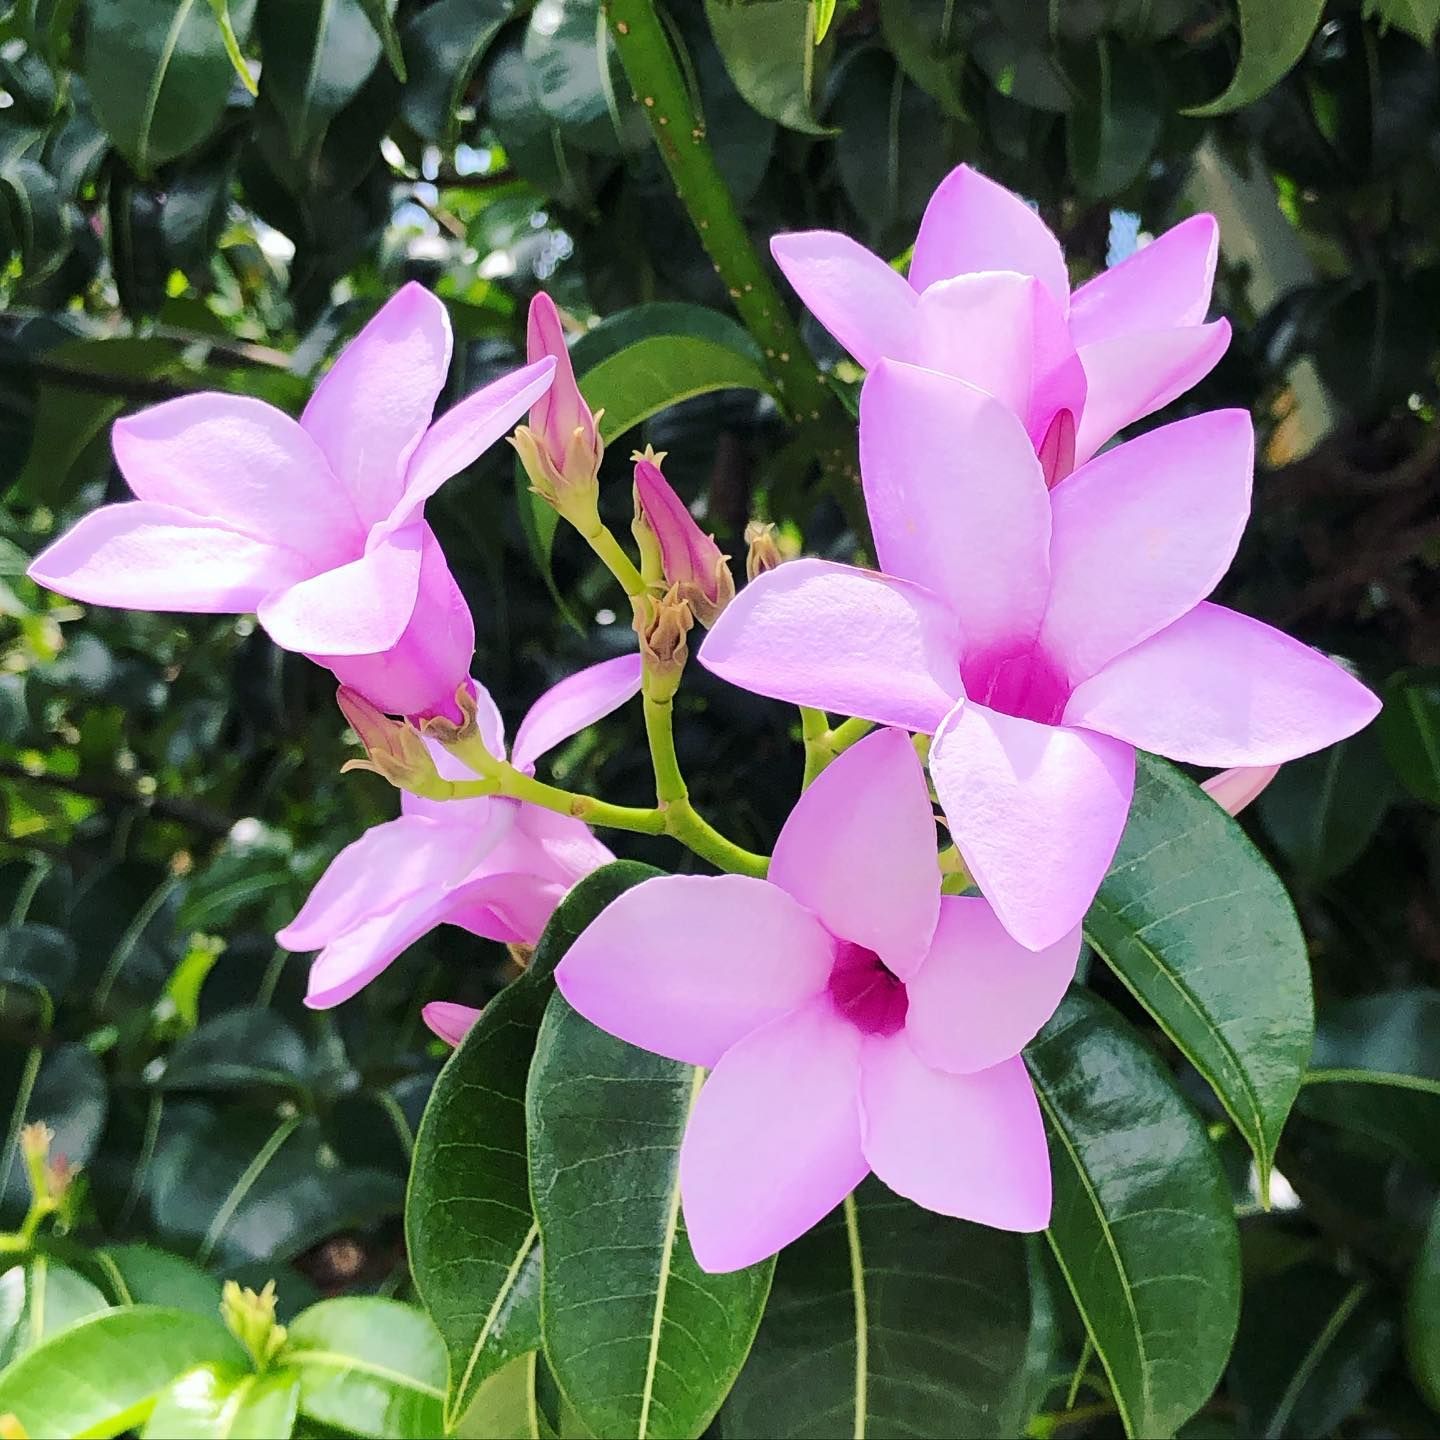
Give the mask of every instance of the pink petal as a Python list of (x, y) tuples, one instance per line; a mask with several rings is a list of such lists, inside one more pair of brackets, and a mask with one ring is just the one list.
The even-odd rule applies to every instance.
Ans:
[(1005, 928), (1026, 948), (1038, 952), (1058, 943), (1080, 922), (1108, 868), (1126, 822), (1133, 788), (1134, 757), (1131, 747), (1094, 733), (1034, 723), (967, 702), (951, 713), (937, 733), (930, 757), (931, 774), (961, 856)]
[(444, 917), (445, 921), (484, 938), (507, 944), (536, 945), (555, 910), (570, 887), (526, 872), (507, 872), (490, 875), (461, 887), (452, 896), (453, 904)]
[(828, 231), (782, 233), (771, 240), (773, 258), (804, 303), (829, 333), (865, 368), (872, 368), (882, 357), (903, 355), (910, 343), (917, 297), (910, 284), (884, 261), (844, 234)]
[(864, 1156), (879, 1178), (893, 1191), (935, 1212), (1010, 1231), (1035, 1232), (1048, 1226), (1051, 1206), (1051, 1173), (1042, 1117), (1024, 1063), (1018, 1056), (973, 1074), (955, 1075), (929, 1068), (917, 1057), (902, 1031), (888, 1037), (867, 1037), (861, 1061), (861, 1096)]
[(453, 1047), (458, 1046), (482, 1013), (480, 1009), (453, 1002), (435, 1001), (422, 1006), (422, 1018), (429, 1029), (441, 1040)]
[(319, 446), (291, 417), (254, 398), (203, 392), (180, 397), (116, 421), (111, 434), (116, 461), (137, 498), (183, 509), (203, 523), (207, 522), (304, 553), (317, 569), (351, 558), (361, 550), (365, 532), (348, 493), (332, 474)]
[(1257, 798), (1278, 774), (1281, 765), (1275, 764), (1255, 767), (1236, 767), (1222, 771), (1202, 782), (1201, 788), (1232, 816), (1236, 816)]
[(427, 431), (407, 464), (403, 494), (390, 516), (377, 527), (378, 534), (387, 534), (409, 523), (418, 515), (426, 500), (449, 479), (468, 466), (505, 435), (551, 386), (556, 363), (548, 358), (510, 373), (471, 395), (444, 413)]
[(447, 373), (451, 351), (451, 328), (445, 305), (413, 281), (400, 289), (343, 350), (310, 399), (300, 421), (328, 458), (332, 472), (348, 490), (363, 521), (369, 525), (386, 517), (400, 499), (407, 464), (425, 432)]
[[(421, 523), (422, 549), (417, 593), (410, 619), (397, 641), (388, 649), (375, 654), (346, 656), (312, 653), (310, 658), (332, 670), (342, 683), (350, 684), (386, 712), (422, 719), (439, 714), (459, 723), (461, 714), (454, 698), (460, 685), (467, 683), (475, 646), (474, 622), (468, 605), (450, 573), (438, 543), (428, 526)], [(482, 717), (486, 714), (488, 695), (481, 702)], [(482, 719), (482, 739), (488, 735)]]
[[(504, 798), (494, 797), (442, 800), (433, 800), (402, 791), (401, 804), (403, 814), (416, 814), (473, 826), (492, 804), (507, 807), (515, 817), (519, 814), (520, 802)], [(478, 684), (474, 687), (482, 699), (477, 718), (481, 740), (487, 750), (498, 758), (504, 758), (503, 733), (499, 731), (500, 717), (488, 692)], [(426, 737), (425, 745), (441, 777), (449, 780), (472, 781), (477, 777), (471, 768), (437, 740)]]
[(1134, 649), (1124, 653), (1072, 692), (1063, 722), (1112, 735), (1138, 747), (1181, 761), (1218, 766), (1259, 766), (1288, 761), (1338, 742), (1367, 725), (1380, 710), (1380, 700), (1343, 668), (1311, 648), (1254, 619), (1207, 602)]
[(1253, 430), (1248, 412), (1239, 409), (1209, 412), (1165, 426), (1099, 455), (1052, 491), (1051, 592), (1040, 644), (1075, 684), (1087, 678), (1113, 658), (1184, 615), (1213, 590), (1231, 564), (1249, 514), (1254, 453)]
[(967, 655), (1032, 640), (1039, 626), (1049, 587), (1050, 500), (1041, 468), (1022, 423), (1000, 403), (964, 382), (927, 370), (886, 360), (874, 369), (864, 385), (860, 405), (860, 456), (864, 487), (880, 564), (887, 573), (921, 584), (948, 603), (964, 635)]
[(564, 884), (566, 888), (601, 866), (617, 858), (584, 823), (571, 816), (558, 814), (534, 805), (521, 805), (516, 824), (516, 843), (525, 843), (534, 859), (529, 864), (534, 872)]
[(630, 654), (587, 667), (556, 684), (537, 700), (521, 723), (514, 742), (512, 764), (532, 775), (536, 761), (545, 753), (607, 715), (640, 692), (641, 662), (638, 654)]
[(1069, 278), (1060, 244), (1041, 218), (1020, 197), (963, 164), (943, 180), (929, 202), (918, 233), (909, 270), (909, 281), (918, 292), (939, 281), (974, 271), (1012, 271), (1035, 276), (1049, 290), (1063, 311), (1069, 308)]
[(302, 653), (332, 656), (367, 655), (388, 650), (397, 644), (414, 614), (420, 578), (423, 529), (416, 525), (393, 535), (358, 558), (271, 593), (260, 605), (256, 614), (272, 640), (283, 648)]
[(854, 1189), (869, 1169), (861, 1152), (858, 1103), (860, 1035), (823, 1002), (797, 1009), (743, 1039), (724, 1053), (696, 1099), (680, 1154), (680, 1183), (685, 1224), (699, 1267), (710, 1273), (730, 1272), (767, 1259), (818, 1222)]
[(818, 917), (833, 935), (876, 952), (893, 973), (904, 979), (913, 973), (928, 952), (939, 912), (941, 875), (938, 867), (936, 826), (923, 769), (907, 733), (887, 728), (865, 738), (835, 759), (801, 796), (776, 841), (768, 877)]
[(373, 916), (326, 946), (311, 965), (304, 1004), (313, 1009), (328, 1009), (352, 997), (443, 919), (449, 897), (443, 894), (433, 896), (427, 893), (416, 897), (394, 910)]
[(145, 500), (106, 506), (86, 516), (38, 555), (27, 571), (30, 578), (59, 593), (84, 602), (132, 609), (222, 614), (254, 612), (271, 590), (298, 582), (313, 570), (310, 562), (296, 552), (199, 519), (186, 510)]
[(1070, 304), (1070, 330), (1077, 346), (1165, 328), (1196, 326), (1203, 322), (1209, 307), (1218, 253), (1219, 231), (1214, 215), (1200, 214), (1181, 222), (1075, 291)]
[(988, 903), (979, 897), (945, 897), (941, 902), (939, 922), (929, 956), (907, 983), (909, 1003), (905, 1027), (911, 1048), (927, 1066), (950, 1073), (967, 1074), (984, 1070), (1018, 1054), (1051, 1017), (1074, 976), (1082, 942), (1078, 926), (1055, 944), (1035, 953), (1022, 948), (1003, 927)]
[(728, 875), (719, 877), (663, 876), (642, 882), (613, 901), (574, 942), (555, 972), (557, 985), (572, 1006), (599, 1027), (631, 1044), (688, 1063), (711, 1066), (740, 1038), (824, 991), (831, 968), (834, 944), (817, 920), (785, 892), (763, 880)]
[(1227, 349), (1231, 332), (1227, 321), (1220, 320), (1208, 325), (1135, 333), (1079, 347), (1078, 354), (1087, 379), (1087, 396), (1077, 438), (1076, 463), (1083, 463), (1121, 429), (1170, 403), (1209, 373)]
[(558, 311), (550, 297), (541, 290), (532, 299), (527, 320), (527, 358), (532, 364), (547, 357), (553, 358), (555, 365), (553, 385), (538, 398), (531, 407), (530, 426), (541, 433), (552, 456), (564, 456), (576, 428), (585, 432), (588, 448), (594, 449), (597, 437), (593, 414), (579, 391)]
[(931, 732), (963, 692), (958, 665), (962, 647), (958, 627), (942, 600), (922, 587), (848, 566), (807, 559), (787, 563), (747, 584), (721, 615), (699, 650), (699, 662), (728, 682), (761, 695), (922, 731)]
[(315, 950), (381, 912), (390, 911), (426, 891), (436, 893), (462, 877), (503, 832), (508, 817), (493, 805), (485, 827), (471, 831), (419, 816), (406, 816), (372, 827), (337, 854), (310, 893), (297, 917), (276, 936), (279, 945), (294, 951)]

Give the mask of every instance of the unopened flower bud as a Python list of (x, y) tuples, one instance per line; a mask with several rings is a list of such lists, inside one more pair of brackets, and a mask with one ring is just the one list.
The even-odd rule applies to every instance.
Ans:
[(752, 519), (746, 526), (744, 537), (747, 545), (746, 570), (747, 580), (754, 581), (758, 575), (777, 568), (784, 559), (776, 539), (776, 530), (773, 524)]
[[(440, 776), (422, 735), (411, 723), (387, 716), (352, 688), (343, 685), (337, 692), (337, 703), (366, 750), (366, 760), (351, 759), (342, 766), (342, 773), (354, 770), (367, 770), (379, 774), (397, 788), (437, 799), (448, 784)], [(455, 730), (454, 722), (431, 720), (426, 725), (442, 723)]]
[(658, 548), (663, 582), (689, 603), (695, 617), (708, 628), (736, 594), (726, 557), (711, 536), (706, 536), (652, 459), (644, 455), (636, 459), (634, 489), (636, 511), (635, 532), (644, 557), (646, 544), (641, 531), (647, 528)]
[(283, 1347), (287, 1336), (286, 1328), (276, 1322), (275, 1282), (271, 1279), (258, 1293), (233, 1281), (226, 1281), (222, 1291), (221, 1317), (226, 1326), (252, 1356), (257, 1370), (263, 1372)]
[(653, 700), (667, 701), (675, 692), (688, 657), (687, 635), (695, 620), (691, 606), (676, 586), (648, 606), (643, 617), (638, 615), (635, 623), (644, 665), (646, 694)]
[(548, 295), (540, 291), (531, 302), (527, 331), (527, 359), (532, 363), (548, 356), (556, 360), (553, 383), (531, 409), (528, 424), (518, 427), (511, 440), (535, 492), (584, 533), (591, 534), (598, 525), (598, 472), (603, 454), (596, 413), (592, 412), (579, 391), (556, 307)]

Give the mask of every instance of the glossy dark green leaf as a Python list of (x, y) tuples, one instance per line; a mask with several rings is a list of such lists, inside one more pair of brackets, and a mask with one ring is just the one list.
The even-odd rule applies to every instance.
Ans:
[(393, 18), (393, 6), (389, 0), (360, 0), (361, 6), (381, 42), (387, 61), (398, 80), (403, 83), (408, 79), (401, 40)]
[(949, 114), (964, 115), (965, 109), (961, 93), (961, 73), (964, 61), (962, 18), (952, 0), (880, 0), (879, 11), (883, 34), (897, 62), (911, 79), (940, 103)]
[(1366, 0), (1365, 13), (1379, 17), (1386, 25), (1393, 26), (1409, 34), (1420, 44), (1427, 47), (1432, 44), (1440, 25), (1440, 0)]
[(592, 1434), (674, 1440), (700, 1435), (723, 1401), (751, 1346), (770, 1285), (773, 1261), (721, 1276), (704, 1274), (693, 1257), (680, 1214), (679, 1147), (703, 1072), (627, 1045), (586, 1022), (557, 994), (551, 1000), (537, 1041), (527, 1094), (531, 1192), (542, 1241), (542, 1328), (547, 1356), (559, 1384)]
[(492, 1373), (539, 1345), (539, 1231), (531, 1213), (525, 1127), (525, 1087), (536, 1038), (553, 986), (553, 969), (574, 939), (617, 894), (660, 872), (632, 862), (616, 862), (591, 874), (574, 888), (555, 911), (525, 973), (488, 1004), (436, 1082), (417, 1136), (406, 1211), (409, 1258), (416, 1286), (446, 1342), (451, 1367), (447, 1425), (470, 1409), (478, 1388)]
[[(46, 1123), (54, 1133), (50, 1153), (80, 1167), (89, 1162), (99, 1142), (109, 1108), (109, 1095), (100, 1063), (83, 1043), (69, 1042), (44, 1052), (27, 1098), (17, 1094), (17, 1112), (23, 1110), (24, 1123)], [(11, 1215), (24, 1212), (27, 1190), (21, 1166), (12, 1160), (13, 1137), (7, 1137), (6, 1153), (0, 1156), (0, 1213)]]
[(1238, 1237), (1226, 1178), (1202, 1122), (1183, 1100), (1169, 1075), (1128, 1026), (1096, 996), (1074, 988), (1026, 1054), (1051, 1139), (1054, 1199), (1048, 1238), (1108, 1378), (1126, 1434), (1142, 1437), (1170, 1434), (1209, 1399), (1229, 1358), (1239, 1313), (1240, 1287)]
[(440, 0), (410, 16), (404, 28), (403, 41), (410, 78), (401, 98), (401, 113), (418, 135), (437, 143), (452, 144), (460, 123), (459, 112), (476, 68), (493, 40), (514, 11), (513, 0)]
[(51, 173), (31, 160), (21, 160), (0, 168), (0, 230), (8, 235), (8, 248), (19, 255), (26, 281), (35, 285), (56, 271), (70, 251), (70, 221), (73, 214)]
[(197, 146), (213, 131), (228, 101), (232, 70), (222, 34), (207, 0), (86, 0), (85, 75), (95, 114), (114, 144), (141, 175)]
[(300, 1381), (296, 1372), (288, 1367), (257, 1374), (237, 1369), (203, 1365), (182, 1375), (160, 1395), (143, 1430), (143, 1440), (286, 1440), (293, 1432), (298, 1413)]
[(540, 1414), (536, 1387), (538, 1352), (533, 1351), (514, 1357), (485, 1379), (475, 1391), (473, 1402), (454, 1424), (451, 1433), (459, 1440), (539, 1440), (545, 1423)]
[(1369, 1285), (1319, 1265), (1301, 1264), (1250, 1286), (1231, 1379), (1246, 1432), (1266, 1440), (1301, 1439), (1330, 1434), (1358, 1407), (1396, 1350), (1398, 1328), (1388, 1307)]
[(1411, 793), (1432, 805), (1440, 806), (1440, 669), (1399, 670), (1388, 681), (1385, 690), (1385, 701), (1378, 727), (1387, 759), (1402, 782)]
[(348, 1297), (320, 1302), (301, 1313), (290, 1325), (281, 1363), (299, 1372), (301, 1411), (312, 1420), (345, 1432), (368, 1437), (432, 1437), (442, 1433), (446, 1359), (444, 1344), (429, 1317), (419, 1308), (379, 1297)]
[(1149, 50), (1135, 49), (1103, 36), (1079, 52), (1066, 69), (1078, 92), (1066, 123), (1068, 166), (1082, 195), (1104, 199), (1124, 191), (1144, 169), (1158, 141), (1166, 109), (1162, 75)]
[(1321, 19), (1325, 0), (1238, 0), (1240, 20), (1240, 55), (1236, 71), (1224, 92), (1211, 102), (1188, 109), (1185, 113), (1200, 116), (1218, 115), (1241, 108), (1262, 95), (1283, 78), (1302, 56)]
[(1298, 1092), (1311, 1049), (1314, 1026), (1309, 962), (1304, 938), (1283, 885), (1237, 824), (1194, 784), (1166, 762), (1141, 755), (1130, 817), (1118, 853), (1084, 924), (1087, 939), (1211, 1085), (1254, 1152), (1264, 1187), (1283, 1125)]
[(568, 141), (587, 151), (606, 155), (648, 146), (649, 128), (614, 55), (614, 46), (598, 0), (542, 0), (531, 13), (522, 45), (522, 57), (529, 68), (540, 107), (555, 125), (562, 127)]
[(121, 1244), (98, 1250), (94, 1253), (95, 1270), (115, 1303), (120, 1305), (163, 1304), (207, 1316), (218, 1313), (222, 1293), (220, 1280), (183, 1258), (144, 1244)]
[(40, 997), (48, 1014), (65, 995), (77, 966), (75, 947), (67, 935), (52, 926), (21, 924), (0, 928), (0, 987), (20, 987)]
[(153, 1305), (104, 1311), (79, 1321), (26, 1354), (0, 1376), (0, 1414), (12, 1414), (31, 1436), (115, 1435), (144, 1423), (160, 1394), (179, 1374), (204, 1363), (245, 1369), (247, 1355), (216, 1316), (206, 1319), (186, 1311)]
[(381, 57), (382, 43), (360, 0), (287, 0), (281, 5), (267, 4), (260, 7), (259, 28), (263, 57), (261, 90), (273, 103), (285, 122), (293, 151), (298, 154), (319, 137), (332, 119), (358, 94)]
[(0, 1274), (0, 1373), (25, 1353), (82, 1319), (110, 1307), (103, 1293), (77, 1272), (39, 1253), (22, 1264), (17, 1264)]
[(225, 1090), (264, 1086), (304, 1092), (308, 1079), (309, 1059), (304, 1042), (288, 1022), (261, 1008), (244, 1008), (213, 1017), (179, 1041), (171, 1053), (157, 1082), (163, 1090)]
[(1440, 991), (1419, 989), (1387, 991), (1327, 1007), (1321, 1014), (1313, 1057), (1301, 1100), (1301, 1109), (1310, 1116), (1381, 1142), (1440, 1178)]
[(1440, 1203), (1431, 1214), (1424, 1242), (1411, 1274), (1404, 1323), (1405, 1344), (1411, 1375), (1431, 1406), (1440, 1411)]
[(830, 1436), (1009, 1437), (1021, 1434), (1028, 1419), (1027, 1371), (1033, 1324), (1025, 1239), (933, 1214), (895, 1195), (872, 1177), (848, 1202), (780, 1255), (768, 1305), (755, 1344), (719, 1419), (725, 1440), (822, 1440)]
[(833, 133), (815, 119), (813, 108), (816, 62), (816, 15), (811, 0), (705, 0), (705, 10), (718, 48), (735, 86), (754, 109), (791, 129), (815, 136)]

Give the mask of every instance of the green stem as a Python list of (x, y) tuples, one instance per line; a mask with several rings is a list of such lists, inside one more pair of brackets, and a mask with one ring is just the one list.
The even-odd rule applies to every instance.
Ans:
[(830, 748), (834, 755), (838, 755), (861, 739), (875, 728), (875, 722), (858, 718), (852, 718), (845, 721), (830, 733)]
[(800, 709), (802, 736), (805, 752), (805, 764), (802, 789), (807, 789), (834, 756), (829, 749), (830, 727), (828, 717), (821, 711), (801, 705)]
[(647, 586), (639, 571), (609, 529), (602, 523), (594, 533), (581, 532), (583, 537), (615, 577), (632, 600), (642, 598), (647, 592)]

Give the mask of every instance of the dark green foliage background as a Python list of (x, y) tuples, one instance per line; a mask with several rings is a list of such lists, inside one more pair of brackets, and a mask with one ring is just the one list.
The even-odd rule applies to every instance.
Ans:
[[(418, 0), (230, 0), (228, 17), (261, 78), (252, 97), (229, 64), (212, 5), (160, 0), (23, 0), (0, 8), (0, 801), (0, 1230), (18, 1223), (25, 1192), (12, 1138), (24, 1118), (46, 1118), (89, 1186), (71, 1260), (107, 1243), (147, 1240), (254, 1283), (277, 1278), (285, 1314), (340, 1292), (414, 1297), (400, 1221), (410, 1148), (443, 1051), (418, 1021), (425, 999), (485, 1000), (512, 974), (504, 950), (444, 928), (338, 1011), (303, 1009), (304, 963), (272, 943), (334, 851), (396, 807), (378, 778), (337, 774), (347, 751), (327, 675), (271, 646), (253, 622), (90, 610), (39, 592), (22, 574), (30, 556), (67, 522), (124, 489), (108, 458), (107, 427), (118, 414), (194, 388), (225, 388), (298, 410), (325, 361), (403, 279), (420, 278), (449, 302), (458, 344), (445, 405), (518, 360), (528, 297), (542, 284), (580, 320), (651, 301), (730, 302), (674, 193), (614, 54), (598, 52), (592, 0)], [(1215, 305), (1236, 327), (1229, 355), (1183, 405), (1250, 407), (1262, 444), (1253, 520), (1222, 599), (1348, 659), (1387, 697), (1381, 722), (1357, 739), (1287, 768), (1245, 822), (1294, 895), (1310, 948), (1320, 1029), (1315, 1069), (1279, 1142), (1277, 1208), (1266, 1215), (1246, 1189), (1244, 1147), (1198, 1074), (1103, 964), (1090, 986), (1140, 1028), (1216, 1135), (1240, 1208), (1246, 1307), (1233, 1364), (1187, 1435), (1433, 1434), (1440, 1395), (1440, 829), (1440, 425), (1440, 72), (1430, 0), (1316, 4), (1162, 0), (841, 0), (805, 90), (804, 0), (673, 0), (668, 14), (723, 174), (761, 246), (778, 229), (837, 226), (892, 257), (907, 248), (934, 182), (962, 159), (1035, 199), (1065, 241), (1077, 279), (1104, 267), (1115, 209), (1155, 232), (1179, 209), (1217, 208), (1224, 236)], [(562, 530), (548, 563), (500, 449), (443, 490), (428, 510), (477, 617), (477, 667), (512, 725), (548, 682), (633, 644), (608, 577)], [(728, 390), (666, 409), (643, 427), (679, 487), (738, 558), (746, 518), (765, 513), (811, 552), (847, 556), (856, 546), (807, 441), (753, 390)], [(794, 714), (694, 672), (679, 701), (678, 742), (697, 806), (743, 845), (767, 850), (800, 784)], [(1053, 1306), (1058, 1358), (1028, 1400), (1033, 1434), (1115, 1435), (1119, 1423), (1063, 1286), (1039, 1250), (988, 1255), (996, 1325), (1014, 1324), (1001, 1274), (1032, 1268)], [(554, 757), (559, 781), (632, 804), (648, 801), (649, 770), (636, 715), (624, 710)], [(1299, 54), (1255, 79), (1257, 99), (1216, 117), (1185, 115), (1231, 83), (1244, 22), (1249, 51)], [(825, 1275), (790, 1256), (778, 1267), (771, 1327)], [(627, 524), (627, 434), (602, 476), (609, 518)], [(669, 868), (695, 863), (665, 841), (617, 837), (618, 854)], [(769, 1400), (759, 1371), (747, 1372), (719, 1424)], [(867, 1190), (864, 1215), (882, 1239), (911, 1223)], [(802, 330), (826, 367), (841, 358), (808, 322)], [(804, 1243), (837, 1264), (830, 1228)]]

